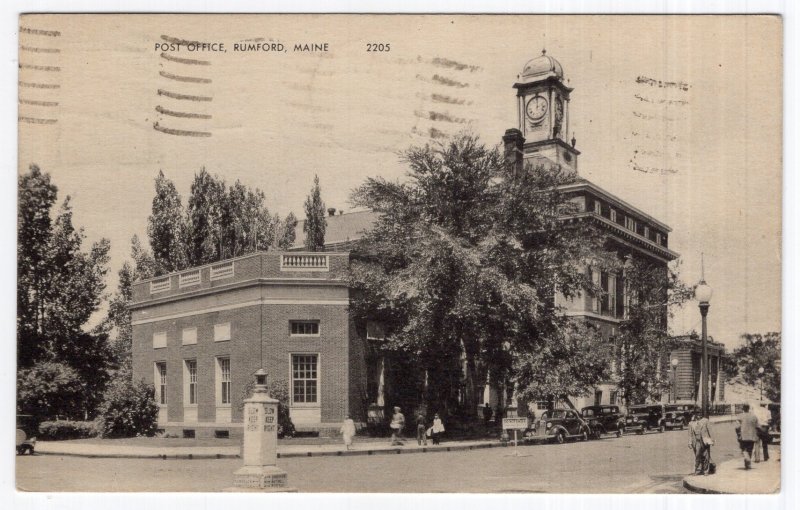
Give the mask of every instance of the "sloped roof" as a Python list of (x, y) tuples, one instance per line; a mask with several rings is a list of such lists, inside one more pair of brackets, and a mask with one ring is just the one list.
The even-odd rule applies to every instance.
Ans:
[[(326, 221), (325, 244), (328, 245), (354, 241), (362, 238), (365, 231), (370, 230), (378, 219), (379, 213), (370, 210), (366, 210), (331, 216), (326, 216)], [(294, 248), (302, 247), (304, 243), (305, 235), (303, 228), (305, 220), (302, 220), (297, 223)]]

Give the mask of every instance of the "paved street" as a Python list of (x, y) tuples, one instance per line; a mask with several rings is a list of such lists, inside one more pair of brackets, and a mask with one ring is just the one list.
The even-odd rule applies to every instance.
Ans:
[[(470, 451), (368, 456), (294, 458), (280, 459), (277, 464), (288, 472), (290, 485), (303, 492), (483, 492), (682, 493), (681, 480), (693, 467), (685, 430), (668, 432), (559, 445), (539, 445), (519, 447), (520, 457), (512, 456), (513, 448), (494, 448)], [(17, 485), (21, 490), (46, 491), (219, 491), (232, 485), (232, 472), (241, 465), (241, 459), (179, 460), (120, 459), (99, 459), (41, 455), (32, 457), (17, 457)], [(718, 463), (738, 456), (733, 423), (713, 424), (715, 440), (714, 461)]]

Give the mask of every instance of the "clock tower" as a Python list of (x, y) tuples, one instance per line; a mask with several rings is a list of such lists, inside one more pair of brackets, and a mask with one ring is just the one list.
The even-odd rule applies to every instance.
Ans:
[(519, 130), (524, 140), (522, 147), (525, 162), (535, 164), (548, 160), (563, 167), (577, 171), (577, 160), (580, 152), (576, 150), (574, 138), (568, 143), (569, 123), (569, 104), (570, 94), (573, 89), (566, 86), (563, 81), (564, 76), (561, 64), (542, 49), (542, 54), (526, 63), (514, 86), (517, 90)]

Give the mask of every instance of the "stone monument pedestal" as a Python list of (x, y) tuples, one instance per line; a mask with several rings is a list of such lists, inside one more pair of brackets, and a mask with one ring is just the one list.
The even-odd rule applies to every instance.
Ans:
[(270, 397), (266, 388), (266, 374), (261, 368), (256, 374), (256, 383), (252, 396), (244, 401), (244, 432), (242, 449), (243, 467), (234, 472), (234, 486), (226, 491), (244, 491), (297, 492), (287, 486), (287, 473), (276, 466), (277, 452), (278, 401)]
[(234, 489), (278, 490), (292, 490), (287, 488), (287, 473), (276, 466), (244, 466), (234, 472)]

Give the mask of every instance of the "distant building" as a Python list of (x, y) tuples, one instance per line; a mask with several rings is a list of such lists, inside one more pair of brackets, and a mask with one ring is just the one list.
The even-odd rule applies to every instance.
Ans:
[[(700, 406), (702, 343), (699, 337), (695, 335), (685, 335), (674, 338), (677, 345), (669, 355), (669, 359), (664, 359), (662, 366), (666, 366), (669, 371), (669, 379), (671, 383), (671, 389), (667, 397), (673, 401), (693, 402)], [(724, 344), (708, 339), (707, 350), (709, 362), (709, 406), (725, 402), (725, 378), (721, 368), (721, 361), (726, 352)], [(677, 360), (678, 364), (673, 368), (672, 360)]]

